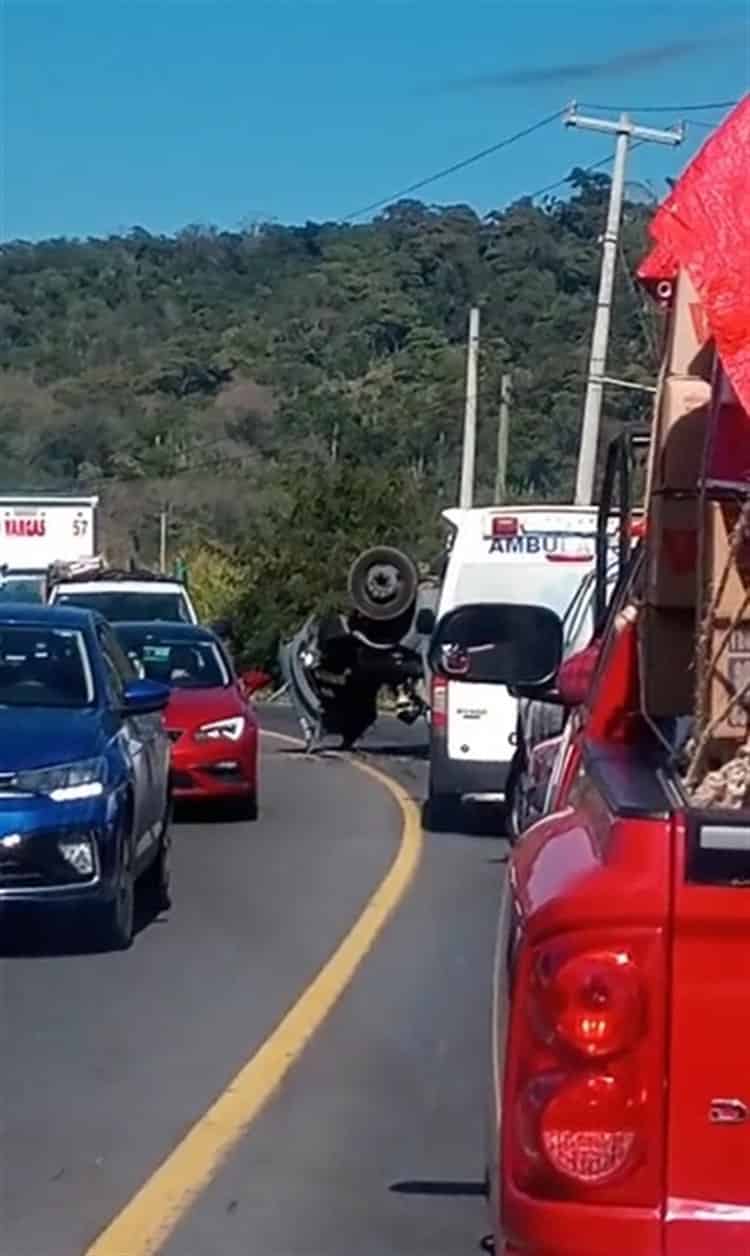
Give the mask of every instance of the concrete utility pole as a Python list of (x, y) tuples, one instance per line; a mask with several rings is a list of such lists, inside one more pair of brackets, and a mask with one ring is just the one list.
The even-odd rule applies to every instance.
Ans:
[(617, 121), (583, 116), (578, 113), (573, 103), (564, 117), (565, 125), (606, 133), (616, 137), (615, 156), (606, 229), (604, 234), (599, 292), (591, 348), (579, 454), (575, 500), (576, 505), (592, 504), (607, 354), (619, 232), (620, 228), (628, 151), (631, 141), (652, 142), (676, 146), (684, 140), (684, 129), (660, 130), (637, 126), (623, 113)]
[(501, 396), (498, 428), (496, 473), (494, 503), (498, 505), (505, 503), (507, 491), (507, 471), (509, 440), (510, 406), (511, 392), (511, 374), (503, 374), (501, 378)]
[(466, 382), (465, 416), (463, 438), (461, 477), (459, 507), (463, 509), (470, 509), (473, 505), (476, 448), (477, 392), (479, 340), (479, 309), (474, 307), (470, 310)]
[(167, 568), (167, 530), (169, 510), (169, 506), (164, 506), (160, 512), (160, 572), (165, 575)]

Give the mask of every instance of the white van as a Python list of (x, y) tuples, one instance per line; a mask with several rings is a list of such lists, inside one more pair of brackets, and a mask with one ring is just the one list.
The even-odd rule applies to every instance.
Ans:
[[(460, 605), (481, 602), (507, 602), (548, 606), (562, 617), (584, 578), (592, 572), (595, 564), (597, 508), (540, 505), (446, 510), (443, 515), (451, 529), (436, 619)], [(517, 702), (504, 686), (468, 684), (432, 676), (431, 680), (430, 759), (428, 821), (433, 828), (451, 826), (462, 797), (491, 797), (502, 801), (515, 747), (518, 714)]]

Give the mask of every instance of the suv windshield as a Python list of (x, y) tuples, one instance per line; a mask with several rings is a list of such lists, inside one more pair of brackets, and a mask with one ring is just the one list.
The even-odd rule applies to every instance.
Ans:
[(231, 683), (230, 671), (225, 658), (215, 642), (204, 638), (170, 637), (168, 630), (163, 633), (118, 627), (116, 631), (121, 645), (133, 662), (140, 665), (145, 677), (182, 689), (196, 689), (226, 687)]
[(185, 600), (180, 593), (115, 591), (110, 590), (79, 592), (70, 589), (56, 593), (55, 605), (64, 605), (96, 611), (111, 622), (133, 622), (147, 620), (158, 620), (167, 622), (190, 623), (191, 620)]
[(0, 707), (43, 707), (80, 708), (91, 704), (94, 696), (92, 670), (82, 634), (78, 631), (51, 628), (33, 625), (1, 625), (0, 630)]

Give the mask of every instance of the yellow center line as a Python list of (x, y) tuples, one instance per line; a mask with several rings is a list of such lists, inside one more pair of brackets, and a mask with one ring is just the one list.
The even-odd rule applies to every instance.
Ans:
[[(400, 845), (391, 867), (346, 937), (272, 1033), (151, 1176), (85, 1252), (83, 1256), (148, 1256), (159, 1251), (275, 1092), (349, 984), (412, 882), (421, 856), (423, 837), (418, 807), (401, 786), (384, 773), (368, 764), (352, 760), (352, 765), (387, 789), (399, 806), (403, 820)], [(298, 739), (263, 731), (265, 735), (300, 745)]]

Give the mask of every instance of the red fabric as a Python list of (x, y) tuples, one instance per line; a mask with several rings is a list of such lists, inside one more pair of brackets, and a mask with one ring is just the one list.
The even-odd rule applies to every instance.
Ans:
[(673, 278), (679, 266), (686, 268), (701, 300), (721, 361), (744, 409), (750, 413), (750, 95), (745, 97), (701, 149), (655, 216), (650, 229), (655, 246), (638, 271), (646, 284), (657, 278)]
[(638, 267), (637, 274), (638, 279), (649, 287), (657, 285), (660, 281), (674, 281), (679, 267), (675, 258), (671, 252), (660, 244), (655, 245)]
[(600, 639), (595, 641), (583, 650), (577, 652), (560, 665), (557, 676), (557, 689), (566, 706), (578, 706), (585, 702), (589, 692), (598, 661), (602, 643)]

